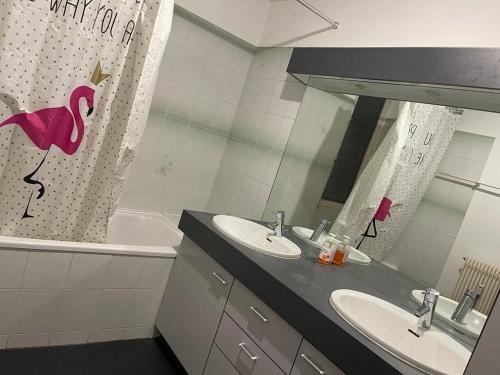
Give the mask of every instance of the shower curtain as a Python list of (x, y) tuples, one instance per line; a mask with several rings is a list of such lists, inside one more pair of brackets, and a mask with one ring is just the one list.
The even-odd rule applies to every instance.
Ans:
[(113, 202), (118, 197), (127, 167), (133, 159), (144, 128), (158, 69), (170, 30), (173, 12), (173, 0), (39, 0), (25, 1), (3, 0), (0, 24), (0, 235), (62, 240), (100, 242), (105, 240), (109, 212)]
[(359, 240), (374, 217), (383, 197), (389, 198), (392, 202), (390, 214), (383, 222), (376, 221), (378, 234), (376, 238), (365, 238), (360, 249), (368, 255), (381, 261), (400, 236), (414, 213), (438, 167), (461, 117), (462, 110), (456, 108), (407, 102), (402, 105), (398, 118), (361, 174), (333, 226), (334, 233), (346, 233), (354, 240)]

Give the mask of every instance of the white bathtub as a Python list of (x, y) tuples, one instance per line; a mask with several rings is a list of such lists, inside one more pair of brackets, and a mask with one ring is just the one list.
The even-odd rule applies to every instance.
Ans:
[(54, 345), (66, 345), (149, 337), (153, 337), (155, 320), (176, 255), (175, 247), (181, 242), (182, 234), (166, 216), (119, 209), (110, 221), (107, 244), (84, 243), (60, 241), (39, 240), (0, 236), (0, 349)]
[(182, 237), (182, 232), (170, 221), (163, 215), (123, 209), (119, 209), (109, 221), (107, 243), (103, 244), (77, 242), (45, 240), (0, 236), (0, 248), (72, 252), (77, 252), (101, 254), (130, 255), (171, 258), (176, 256), (175, 246), (180, 244)]

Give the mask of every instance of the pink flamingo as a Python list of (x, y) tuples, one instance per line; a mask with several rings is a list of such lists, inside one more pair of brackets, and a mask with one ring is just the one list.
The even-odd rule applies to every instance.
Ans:
[[(84, 122), (80, 113), (80, 100), (85, 98), (88, 109), (87, 118), (93, 112), (94, 96), (94, 89), (87, 86), (79, 86), (73, 90), (70, 99), (70, 110), (65, 107), (46, 108), (30, 113), (21, 113), (14, 115), (0, 123), (0, 127), (11, 124), (15, 124), (20, 126), (33, 143), (36, 146), (41, 150), (47, 150), (46, 154), (35, 170), (23, 179), (26, 183), (39, 186), (37, 199), (39, 199), (44, 195), (45, 189), (44, 185), (33, 178), (44, 162), (48, 154), (50, 148), (53, 144), (68, 155), (73, 155), (78, 149), (82, 141), (84, 133)], [(34, 217), (28, 213), (29, 207), (33, 193), (32, 191), (22, 219)], [(76, 123), (77, 134), (75, 141), (72, 141), (71, 136)]]

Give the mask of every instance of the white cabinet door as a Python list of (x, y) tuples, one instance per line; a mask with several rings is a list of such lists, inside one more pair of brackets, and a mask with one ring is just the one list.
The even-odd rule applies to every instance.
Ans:
[(160, 309), (156, 324), (158, 328), (186, 370), (191, 375), (201, 375), (208, 358), (209, 354), (234, 278), (223, 268), (185, 235), (178, 251), (179, 254), (174, 264), (172, 272)]

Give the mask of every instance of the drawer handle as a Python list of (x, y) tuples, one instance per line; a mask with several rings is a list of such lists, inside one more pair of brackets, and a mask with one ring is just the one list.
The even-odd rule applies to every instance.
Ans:
[(227, 283), (218, 273), (214, 272), (211, 274), (220, 281), (222, 285), (226, 285)]
[(301, 354), (301, 356), (316, 372), (321, 375), (325, 375), (326, 373), (326, 372), (316, 365), (307, 355), (303, 354)]
[(269, 321), (266, 317), (259, 312), (255, 307), (251, 306), (250, 305), (250, 309), (265, 323), (268, 323)]
[(252, 361), (256, 361), (258, 358), (258, 357), (252, 354), (246, 347), (245, 343), (240, 343), (239, 346), (247, 355)]

